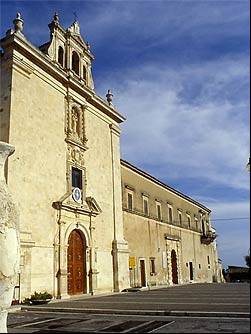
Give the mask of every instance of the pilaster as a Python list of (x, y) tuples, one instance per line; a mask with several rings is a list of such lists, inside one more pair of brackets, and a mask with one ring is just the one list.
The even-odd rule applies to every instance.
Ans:
[(128, 243), (124, 240), (123, 229), (122, 203), (121, 182), (120, 155), (119, 141), (120, 131), (119, 127), (112, 123), (110, 126), (111, 146), (112, 166), (112, 176), (113, 198), (113, 228), (114, 232), (112, 245), (113, 267), (114, 289), (115, 292), (121, 291), (121, 290), (130, 286), (129, 275), (129, 270), (128, 266), (129, 262), (129, 258)]

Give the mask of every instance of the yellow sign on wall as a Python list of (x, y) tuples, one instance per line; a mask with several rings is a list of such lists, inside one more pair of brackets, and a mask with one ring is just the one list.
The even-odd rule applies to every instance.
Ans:
[(136, 257), (134, 256), (129, 256), (129, 268), (130, 268), (134, 269), (136, 266)]

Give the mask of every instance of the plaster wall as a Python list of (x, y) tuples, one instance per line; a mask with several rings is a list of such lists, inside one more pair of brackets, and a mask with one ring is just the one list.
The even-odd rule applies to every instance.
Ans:
[[(15, 59), (21, 59), (29, 68), (28, 72), (16, 64), (11, 67), (12, 73), (12, 83), (10, 111), (10, 129), (9, 140), (16, 148), (15, 158), (8, 165), (9, 186), (18, 205), (20, 213), (22, 256), (21, 271), (22, 297), (28, 296), (36, 290), (45, 290), (54, 294), (57, 289), (56, 285), (57, 257), (56, 251), (58, 212), (52, 207), (52, 203), (59, 200), (66, 192), (68, 187), (66, 158), (67, 154), (67, 146), (65, 140), (65, 99), (67, 94), (79, 103), (86, 105), (85, 112), (85, 129), (88, 142), (88, 148), (84, 156), (86, 179), (85, 192), (86, 196), (94, 197), (102, 211), (97, 217), (93, 217), (94, 230), (93, 235), (93, 244), (96, 250), (95, 265), (98, 271), (97, 284), (97, 291), (109, 291), (113, 290), (112, 243), (116, 235), (114, 231), (114, 225), (119, 233), (119, 238), (123, 237), (120, 178), (119, 134), (111, 143), (111, 134), (110, 123), (116, 123), (96, 108), (86, 101), (84, 97), (72, 90), (68, 89), (51, 75), (42, 69), (27, 57), (14, 50)], [(69, 214), (65, 220), (66, 226), (82, 222), (89, 234), (89, 221), (82, 217)], [(7, 134), (8, 123), (2, 121), (1, 125)], [(120, 187), (116, 191), (120, 196), (114, 195), (114, 185)]]

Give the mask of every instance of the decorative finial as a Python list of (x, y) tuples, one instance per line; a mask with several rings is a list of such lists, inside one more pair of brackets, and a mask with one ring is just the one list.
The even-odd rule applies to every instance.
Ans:
[(21, 17), (21, 14), (19, 13), (17, 13), (16, 17), (13, 21), (14, 27), (15, 32), (22, 32), (23, 28), (24, 21), (23, 20)]
[(108, 90), (108, 93), (106, 95), (107, 100), (109, 105), (112, 105), (113, 93), (112, 95), (111, 90)]
[(59, 23), (59, 17), (57, 12), (55, 12), (53, 19), (53, 20), (55, 23)]

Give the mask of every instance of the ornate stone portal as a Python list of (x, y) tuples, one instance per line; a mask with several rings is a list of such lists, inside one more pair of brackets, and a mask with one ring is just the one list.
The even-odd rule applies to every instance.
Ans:
[(4, 176), (4, 167), (6, 159), (15, 151), (14, 147), (4, 142), (0, 142), (0, 333), (7, 333), (7, 315), (12, 301), (15, 283), (15, 280), (19, 270), (19, 258), (20, 254), (19, 235), (19, 222), (17, 210), (9, 193), (7, 185)]

